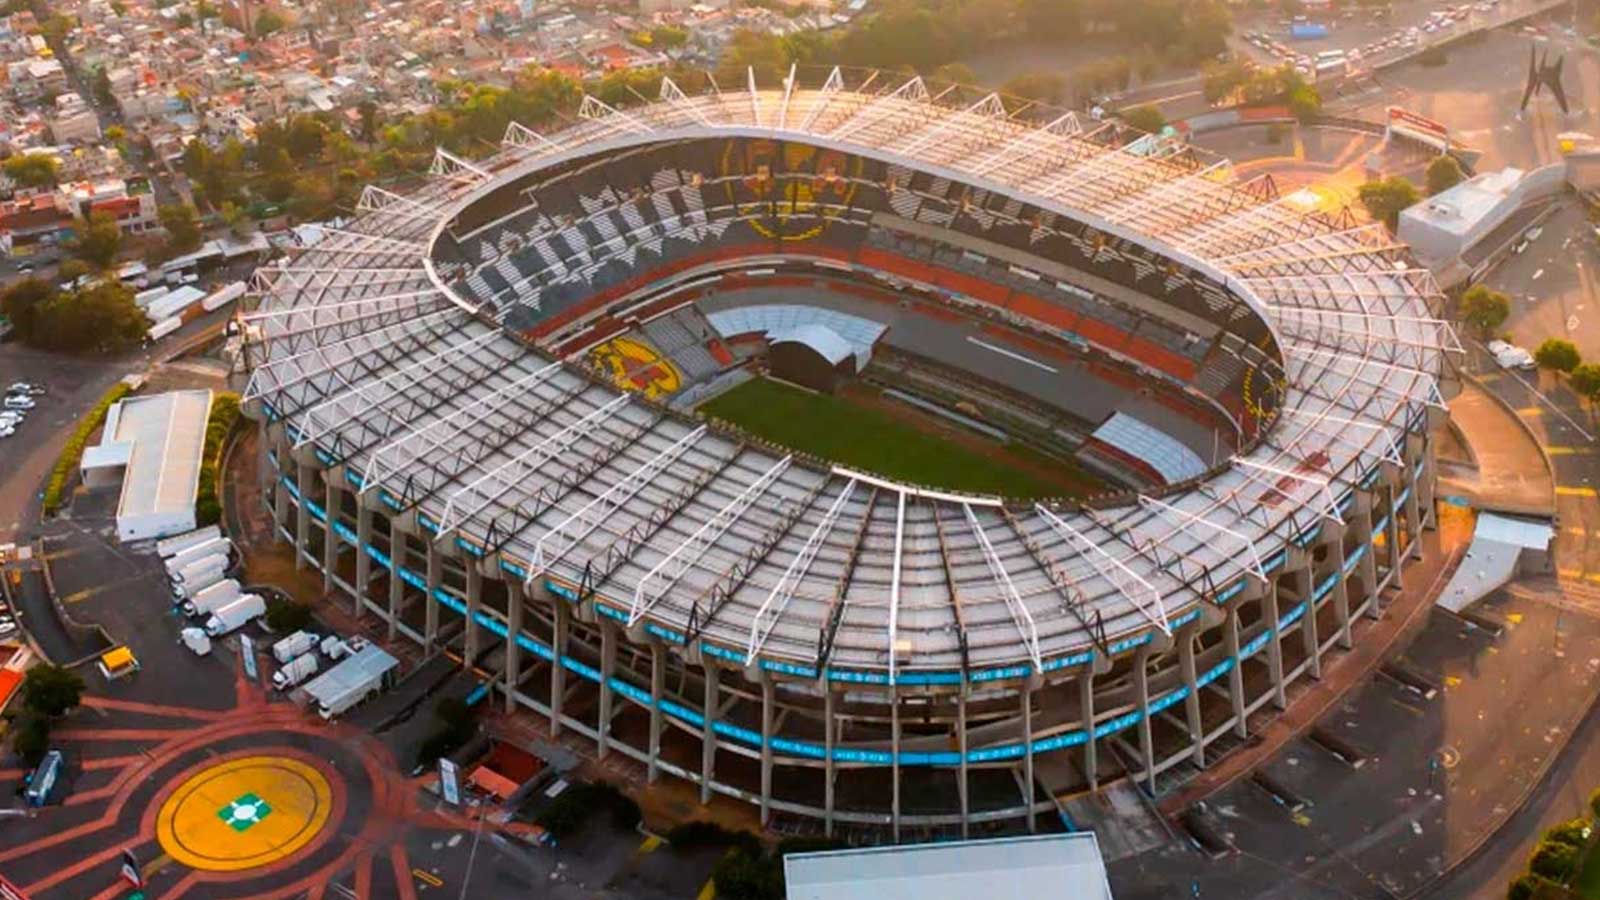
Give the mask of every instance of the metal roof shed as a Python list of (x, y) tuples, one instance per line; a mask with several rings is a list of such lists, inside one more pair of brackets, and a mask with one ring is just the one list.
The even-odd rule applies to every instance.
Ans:
[(1047, 897), (1068, 897), (1074, 900), (1109, 900), (1112, 896), (1095, 836), (1091, 831), (1064, 834), (788, 854), (784, 859), (788, 900), (1034, 900)]
[(195, 502), (212, 395), (210, 390), (190, 390), (122, 399), (108, 411), (100, 445), (85, 450), (80, 467), (86, 486), (112, 484), (120, 471), (122, 483), (117, 512), (117, 536), (124, 542), (172, 535), (195, 528)]

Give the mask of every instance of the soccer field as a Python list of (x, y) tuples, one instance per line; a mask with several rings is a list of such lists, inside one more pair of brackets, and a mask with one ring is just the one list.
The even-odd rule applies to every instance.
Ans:
[[(844, 466), (919, 485), (969, 493), (996, 494), (1013, 497), (1077, 496), (1103, 487), (1099, 481), (1072, 464), (1044, 457), (1025, 448), (1008, 446), (966, 434), (959, 441), (933, 432), (953, 429), (929, 416), (929, 428), (920, 428), (875, 409), (834, 396), (815, 394), (769, 379), (754, 379), (703, 404), (699, 410), (708, 416), (731, 423), (760, 438), (839, 463)], [(1027, 461), (1026, 471), (1012, 460)]]

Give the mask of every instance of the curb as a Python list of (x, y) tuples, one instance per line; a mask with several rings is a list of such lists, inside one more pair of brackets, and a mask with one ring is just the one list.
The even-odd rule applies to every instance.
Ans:
[(1514, 420), (1523, 432), (1537, 448), (1552, 486), (1550, 501), (1551, 515), (1553, 519), (1556, 508), (1555, 494), (1556, 478), (1553, 462), (1544, 443), (1528, 424), (1505, 399), (1492, 390), (1474, 374), (1458, 368), (1458, 375), (1471, 383), (1489, 397)]

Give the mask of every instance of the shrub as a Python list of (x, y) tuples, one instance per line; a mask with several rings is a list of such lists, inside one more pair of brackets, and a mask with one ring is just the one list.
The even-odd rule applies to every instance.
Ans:
[(1541, 841), (1529, 860), (1529, 868), (1531, 873), (1559, 882), (1564, 881), (1576, 871), (1581, 858), (1581, 848), (1565, 843), (1545, 839)]
[(737, 849), (720, 859), (713, 870), (712, 876), (716, 889), (716, 896), (725, 900), (782, 900), (785, 892), (781, 858), (774, 856), (769, 857), (751, 853), (743, 849)]
[(36, 716), (50, 718), (61, 716), (79, 705), (85, 685), (81, 677), (69, 669), (49, 664), (40, 664), (28, 670), (21, 686), (21, 697), (24, 708)]
[(59, 509), (68, 479), (77, 468), (89, 438), (101, 427), (111, 406), (130, 393), (131, 388), (123, 383), (117, 383), (105, 394), (79, 423), (66, 444), (53, 469), (45, 491), (43, 504), (45, 513), (50, 514)]
[(27, 766), (37, 766), (49, 749), (51, 724), (46, 717), (35, 715), (26, 715), (14, 721), (13, 746), (16, 753)]
[(564, 838), (580, 832), (592, 814), (603, 811), (607, 813), (613, 826), (622, 830), (631, 829), (638, 825), (642, 817), (638, 804), (612, 784), (605, 782), (588, 784), (575, 784), (560, 795), (536, 816), (536, 822), (557, 838)]
[(1600, 787), (1590, 793), (1588, 800), (1590, 810), (1595, 817), (1600, 818)]
[(313, 622), (312, 610), (307, 604), (275, 597), (267, 603), (265, 617), (267, 627), (277, 633), (289, 633), (309, 627)]
[(1587, 841), (1590, 827), (1589, 821), (1579, 818), (1575, 818), (1558, 824), (1547, 830), (1544, 835), (1544, 840), (1555, 843), (1565, 844), (1580, 849), (1584, 847)]
[(1534, 900), (1545, 887), (1552, 885), (1549, 880), (1533, 874), (1524, 874), (1512, 882), (1509, 887), (1507, 893), (1508, 900)]
[(730, 830), (712, 822), (696, 820), (681, 824), (670, 830), (666, 836), (671, 848), (676, 852), (686, 852), (703, 848), (734, 847), (757, 856), (763, 851), (759, 838), (749, 832)]
[(207, 424), (201, 471), (198, 478), (196, 501), (196, 523), (200, 526), (217, 524), (221, 521), (222, 511), (218, 486), (223, 451), (228, 437), (240, 417), (239, 396), (231, 393), (221, 393), (214, 398)]

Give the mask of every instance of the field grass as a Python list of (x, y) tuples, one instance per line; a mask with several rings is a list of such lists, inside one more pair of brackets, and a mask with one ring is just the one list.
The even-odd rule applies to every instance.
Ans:
[(891, 479), (955, 491), (1022, 497), (1058, 496), (1072, 492), (1067, 486), (1076, 474), (1070, 464), (1057, 463), (1068, 477), (1056, 482), (1007, 465), (976, 450), (920, 430), (876, 411), (833, 396), (815, 394), (769, 379), (754, 379), (705, 403), (699, 409), (708, 416), (734, 424), (759, 438)]

